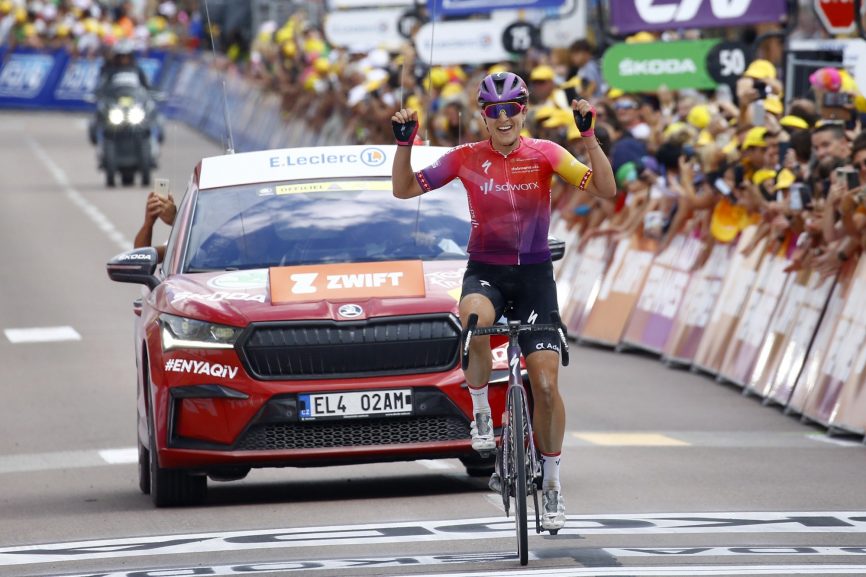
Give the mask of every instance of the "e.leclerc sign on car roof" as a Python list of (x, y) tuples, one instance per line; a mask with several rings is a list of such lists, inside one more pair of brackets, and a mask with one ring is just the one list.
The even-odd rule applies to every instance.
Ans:
[[(207, 189), (255, 183), (342, 177), (386, 177), (390, 175), (396, 145), (379, 145), (374, 146), (340, 146), (278, 149), (209, 157), (202, 160), (199, 184), (199, 189)], [(444, 147), (433, 147), (415, 146), (412, 153), (413, 167), (418, 170), (434, 162), (448, 149)]]

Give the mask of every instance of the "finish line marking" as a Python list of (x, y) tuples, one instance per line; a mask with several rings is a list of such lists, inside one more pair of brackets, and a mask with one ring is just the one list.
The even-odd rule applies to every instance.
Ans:
[[(492, 518), (310, 527), (169, 535), (69, 542), (0, 548), (0, 566), (63, 562), (143, 556), (188, 554), (195, 553), (356, 545), (369, 546), (416, 542), (439, 542), (493, 539), (513, 539), (514, 521), (498, 516)], [(569, 516), (567, 526), (560, 531), (560, 535), (621, 535), (779, 533), (833, 533), (866, 534), (866, 512), (732, 512), (726, 513), (635, 514)]]

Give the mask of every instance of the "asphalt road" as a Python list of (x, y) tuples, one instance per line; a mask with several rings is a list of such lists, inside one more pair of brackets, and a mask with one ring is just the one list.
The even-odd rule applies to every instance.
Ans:
[[(137, 487), (135, 456), (135, 394), (131, 304), (140, 288), (108, 281), (104, 262), (129, 245), (142, 219), (146, 189), (106, 189), (86, 137), (84, 116), (4, 112), (0, 117), (0, 240), (3, 249), (0, 283), (0, 575), (86, 575), (151, 576), (244, 574), (338, 576), (401, 575), (866, 575), (866, 448), (858, 441), (831, 437), (708, 377), (667, 368), (650, 356), (575, 346), (562, 380), (569, 413), (562, 474), (570, 524), (556, 537), (530, 535), (531, 562), (525, 569), (517, 565), (512, 527), (483, 480), (467, 477), (458, 461), (417, 462), (370, 466), (254, 471), (245, 481), (212, 485), (206, 507), (157, 511)], [(219, 147), (183, 127), (170, 124), (158, 176), (169, 177), (179, 197), (198, 158), (219, 153)], [(158, 224), (157, 241), (166, 239), (167, 228)], [(23, 334), (39, 342), (19, 342)]]

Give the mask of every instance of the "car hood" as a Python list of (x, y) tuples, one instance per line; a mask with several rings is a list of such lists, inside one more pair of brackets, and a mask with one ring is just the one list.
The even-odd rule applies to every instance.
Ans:
[(456, 313), (466, 261), (432, 261), (423, 263), (425, 297), (383, 297), (373, 298), (305, 301), (286, 304), (271, 304), (268, 269), (185, 274), (171, 276), (159, 285), (152, 294), (154, 305), (159, 311), (180, 316), (240, 327), (253, 322), (291, 320), (361, 320), (372, 317), (442, 313)]

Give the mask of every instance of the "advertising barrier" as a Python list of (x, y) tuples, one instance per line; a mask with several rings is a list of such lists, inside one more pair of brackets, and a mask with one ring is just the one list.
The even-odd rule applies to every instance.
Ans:
[(619, 241), (616, 247), (611, 265), (607, 270), (596, 297), (579, 332), (580, 339), (588, 342), (620, 346), (623, 333), (638, 299), (654, 256), (656, 241), (637, 237)]
[(589, 241), (581, 253), (575, 248), (574, 264), (569, 268), (563, 267), (561, 271), (562, 283), (566, 285), (559, 298), (559, 302), (562, 319), (571, 334), (577, 334), (581, 331), (587, 314), (592, 308), (601, 285), (611, 256), (611, 244), (606, 237), (598, 237)]
[(724, 244), (715, 244), (712, 249), (707, 261), (701, 269), (692, 275), (692, 280), (684, 297), (683, 302), (670, 330), (670, 334), (662, 352), (664, 360), (669, 364), (690, 365), (694, 361), (698, 346), (702, 339), (721, 292), (724, 279), (732, 257), (732, 246)]
[(694, 367), (714, 375), (719, 374), (729, 344), (755, 281), (764, 251), (764, 241), (747, 256), (742, 254), (742, 249), (749, 244), (758, 228), (753, 225), (743, 230), (736, 246), (716, 304), (694, 358)]
[(627, 345), (657, 353), (661, 353), (670, 335), (682, 302), (688, 293), (691, 276), (691, 270), (700, 252), (701, 244), (697, 239), (683, 235), (676, 235), (666, 249), (654, 259), (650, 267), (638, 300), (623, 336), (623, 342)]

